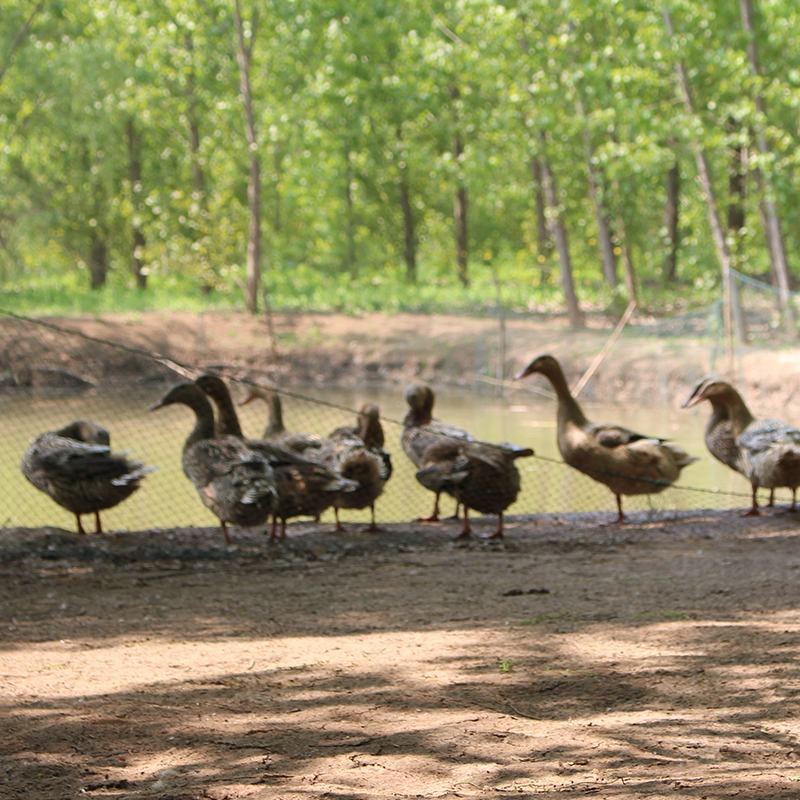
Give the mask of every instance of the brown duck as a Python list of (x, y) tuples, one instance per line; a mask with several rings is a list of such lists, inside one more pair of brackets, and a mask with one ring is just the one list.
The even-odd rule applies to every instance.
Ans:
[(587, 419), (577, 401), (572, 395), (559, 362), (551, 355), (541, 355), (534, 359), (517, 375), (518, 379), (534, 374), (542, 374), (550, 381), (557, 396), (557, 444), (562, 457), (566, 463), (608, 487), (615, 495), (618, 512), (617, 522), (623, 522), (622, 496), (659, 493), (674, 483), (683, 468), (697, 460), (678, 447), (661, 438), (640, 434), (618, 425), (593, 423)]
[[(286, 520), (300, 516), (317, 517), (338, 500), (340, 496), (356, 492), (358, 488), (357, 484), (323, 465), (308, 459), (274, 441), (244, 439), (239, 419), (228, 388), (222, 379), (214, 375), (203, 375), (195, 382), (213, 401), (217, 409), (217, 433), (243, 439), (248, 447), (262, 454), (270, 463), (274, 472), (278, 499), (273, 512), (271, 531), (271, 539), (286, 538)], [(277, 521), (280, 521), (280, 534), (277, 533)]]
[(184, 473), (195, 487), (201, 500), (218, 518), (226, 544), (231, 544), (227, 526), (231, 524), (243, 527), (251, 527), (263, 524), (276, 507), (278, 496), (273, 469), (268, 459), (237, 437), (217, 434), (212, 407), (202, 390), (193, 383), (182, 383), (171, 389), (151, 410), (155, 410), (174, 404), (187, 405), (195, 413), (195, 424), (184, 444), (182, 454), (182, 466)]
[(502, 538), (504, 533), (504, 512), (517, 498), (520, 488), (520, 474), (514, 462), (518, 458), (534, 455), (532, 449), (506, 444), (499, 445), (475, 441), (466, 431), (433, 421), (431, 417), (434, 399), (432, 390), (420, 383), (407, 388), (406, 397), (410, 409), (405, 419), (402, 440), (404, 449), (418, 468), (416, 475), (418, 482), (438, 496), (443, 492), (450, 494), (463, 506), (463, 524), (459, 539), (471, 535), (470, 509), (486, 514), (496, 514), (498, 518), (497, 528), (490, 538)]
[(58, 504), (75, 515), (77, 532), (85, 535), (81, 519), (82, 514), (93, 513), (95, 518), (95, 532), (103, 533), (100, 511), (116, 506), (137, 490), (143, 477), (154, 469), (120, 454), (111, 453), (110, 435), (102, 425), (87, 421), (75, 421), (60, 429), (42, 434), (34, 440), (25, 453), (21, 465), (24, 476), (38, 489), (45, 493)]

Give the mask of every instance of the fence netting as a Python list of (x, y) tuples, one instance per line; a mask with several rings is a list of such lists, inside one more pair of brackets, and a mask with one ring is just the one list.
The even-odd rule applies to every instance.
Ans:
[[(74, 530), (74, 517), (28, 483), (20, 472), (20, 461), (31, 441), (38, 435), (78, 419), (97, 421), (110, 431), (112, 448), (158, 468), (144, 479), (141, 489), (120, 505), (103, 513), (105, 530), (145, 530), (218, 524), (181, 471), (181, 447), (194, 422), (191, 410), (177, 405), (154, 413), (147, 410), (171, 385), (200, 375), (209, 365), (176, 363), (153, 352), (95, 338), (43, 321), (0, 313), (0, 528), (53, 526)], [(496, 397), (492, 391), (461, 390), (442, 393), (434, 415), (470, 429), (480, 439), (534, 447), (536, 456), (517, 460), (523, 488), (508, 514), (525, 515), (615, 511), (614, 500), (610, 490), (562, 463), (555, 442), (555, 403), (532, 392)], [(380, 404), (387, 449), (391, 454), (395, 471), (377, 505), (378, 522), (407, 522), (430, 513), (433, 496), (416, 482), (415, 469), (400, 447), (401, 421), (406, 409), (402, 384), (360, 389), (279, 387), (287, 430), (325, 435), (339, 426), (355, 423), (356, 409), (366, 401)], [(626, 511), (665, 515), (680, 509), (746, 507), (750, 498), (746, 480), (712, 461), (699, 438), (691, 443), (679, 442), (702, 461), (686, 469), (678, 485), (656, 494), (625, 498)], [(260, 438), (266, 422), (267, 405), (257, 401), (238, 408), (245, 435)], [(246, 383), (260, 377), (237, 365), (214, 366), (229, 383), (234, 399), (243, 397)], [(369, 511), (342, 511), (342, 522), (357, 525), (369, 521)], [(456, 502), (445, 496), (442, 507), (444, 515), (452, 513)], [(323, 526), (333, 521), (331, 510), (320, 519)]]

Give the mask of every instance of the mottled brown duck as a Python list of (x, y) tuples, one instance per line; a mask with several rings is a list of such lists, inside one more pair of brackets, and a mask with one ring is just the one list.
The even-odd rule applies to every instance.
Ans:
[[(401, 443), (405, 452), (417, 468), (421, 468), (424, 451), (429, 441), (428, 434), (432, 433), (437, 435), (459, 440), (474, 441), (473, 436), (463, 429), (432, 418), (435, 396), (432, 389), (425, 384), (416, 383), (406, 387), (405, 396), (409, 409), (404, 418)], [(418, 518), (418, 522), (438, 522), (440, 518), (440, 497), (443, 491), (452, 495), (449, 490), (434, 491), (435, 497), (432, 513), (427, 517)], [(454, 518), (458, 518), (461, 503), (457, 501)]]
[(637, 433), (619, 425), (593, 423), (587, 419), (576, 399), (572, 395), (559, 362), (551, 355), (541, 355), (534, 359), (517, 375), (518, 379), (534, 374), (541, 374), (549, 380), (557, 396), (557, 444), (562, 457), (567, 464), (608, 487), (615, 495), (618, 513), (616, 521), (620, 523), (625, 521), (622, 505), (622, 496), (659, 493), (674, 483), (684, 467), (698, 460), (679, 447), (661, 438)]
[(691, 407), (705, 400), (721, 403), (725, 407), (739, 453), (737, 470), (746, 476), (751, 483), (752, 503), (747, 516), (759, 515), (757, 492), (760, 487), (772, 489), (786, 487), (792, 491), (792, 501), (789, 511), (796, 511), (796, 491), (800, 483), (800, 429), (780, 420), (773, 419), (757, 420), (749, 410), (740, 395), (730, 383), (720, 380), (711, 379), (702, 383), (686, 402), (684, 407)]
[(110, 447), (110, 435), (102, 425), (88, 421), (75, 421), (60, 429), (42, 434), (34, 440), (25, 453), (20, 467), (26, 479), (61, 506), (75, 515), (77, 532), (85, 535), (80, 515), (91, 513), (95, 515), (95, 532), (103, 533), (100, 511), (113, 507), (125, 500), (139, 488), (142, 477), (155, 469), (121, 454), (112, 453)]
[(182, 466), (184, 473), (195, 487), (203, 504), (218, 517), (226, 545), (232, 543), (227, 526), (231, 524), (242, 527), (251, 527), (264, 524), (275, 508), (278, 498), (273, 470), (267, 458), (250, 448), (238, 437), (217, 435), (212, 407), (202, 390), (193, 383), (182, 383), (172, 388), (151, 410), (155, 410), (174, 404), (187, 405), (195, 414), (195, 424), (184, 444), (182, 454)]
[[(273, 441), (245, 439), (229, 389), (222, 379), (214, 375), (203, 375), (195, 382), (212, 400), (217, 410), (216, 427), (217, 435), (228, 435), (243, 439), (248, 446), (268, 459), (273, 469), (278, 497), (272, 516), (271, 539), (286, 538), (286, 520), (307, 515), (315, 519), (338, 500), (340, 496), (355, 492), (358, 485), (320, 463), (311, 460)], [(280, 520), (280, 533), (276, 528)]]
[(259, 398), (266, 402), (268, 410), (267, 424), (262, 435), (262, 439), (279, 445), (290, 450), (303, 454), (312, 455), (306, 451), (317, 449), (321, 446), (321, 438), (317, 435), (287, 431), (284, 424), (282, 403), (279, 393), (272, 388), (256, 385), (251, 383), (246, 385), (246, 392), (244, 397), (239, 403), (243, 406)]
[(533, 449), (507, 444), (493, 444), (477, 441), (462, 429), (432, 420), (434, 397), (431, 389), (421, 384), (415, 384), (407, 389), (406, 396), (410, 409), (405, 419), (402, 440), (404, 449), (418, 468), (416, 477), (420, 484), (438, 496), (444, 492), (453, 496), (463, 507), (463, 525), (459, 538), (471, 536), (470, 510), (498, 516), (497, 528), (490, 538), (502, 538), (504, 531), (504, 512), (517, 498), (520, 488), (520, 474), (514, 462), (519, 458), (533, 455)]

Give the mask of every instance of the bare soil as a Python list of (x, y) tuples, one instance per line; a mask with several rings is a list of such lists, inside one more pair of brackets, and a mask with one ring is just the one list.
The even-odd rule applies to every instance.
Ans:
[(626, 527), (603, 527), (595, 515), (513, 519), (504, 543), (452, 543), (452, 524), (392, 526), (379, 534), (333, 535), (315, 525), (293, 526), (286, 545), (270, 545), (261, 533), (236, 532), (236, 546), (225, 549), (218, 531), (191, 529), (80, 537), (53, 529), (0, 531), (0, 670), (3, 712), (0, 752), (0, 797), (48, 800), (83, 797), (176, 800), (556, 797), (800, 799), (800, 530), (796, 516), (773, 513), (754, 520), (716, 511), (638, 517)]
[[(411, 378), (454, 383), (491, 382), (496, 375), (501, 341), (497, 320), (470, 316), (402, 314), (278, 314), (274, 320), (278, 348), (273, 351), (264, 318), (231, 312), (182, 313), (151, 312), (44, 320), (74, 332), (144, 350), (193, 367), (223, 367), (240, 376), (263, 374), (285, 386), (366, 385), (376, 382), (405, 382)], [(7, 318), (0, 319), (0, 387), (72, 384), (71, 375), (94, 383), (118, 380), (158, 381), (175, 378), (166, 365), (124, 349), (111, 348), (83, 338)], [(605, 402), (681, 403), (695, 381), (713, 369), (726, 370), (727, 361), (712, 341), (690, 335), (654, 336), (645, 324), (623, 335), (585, 390), (584, 398)], [(509, 377), (538, 353), (550, 352), (562, 359), (569, 378), (581, 376), (608, 339), (614, 320), (593, 317), (587, 330), (574, 333), (560, 317), (532, 316), (507, 320), (504, 374)], [(736, 383), (760, 414), (785, 414), (800, 393), (800, 348), (739, 348), (736, 363)]]

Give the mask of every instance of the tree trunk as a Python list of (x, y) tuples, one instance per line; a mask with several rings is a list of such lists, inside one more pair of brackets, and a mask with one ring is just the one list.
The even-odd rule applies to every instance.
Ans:
[(553, 245), (552, 239), (549, 234), (545, 210), (545, 202), (542, 184), (542, 172), (540, 160), (534, 156), (530, 162), (530, 166), (534, 190), (534, 207), (536, 223), (537, 241), (537, 248), (539, 256), (545, 259), (552, 253)]
[[(460, 177), (461, 163), (464, 151), (464, 145), (461, 133), (459, 129), (460, 122), (458, 112), (456, 107), (455, 116), (455, 131), (452, 148), (454, 161), (458, 175), (456, 192), (454, 198), (454, 218), (457, 270), (458, 278), (463, 287), (469, 287), (469, 248), (468, 225), (468, 189)], [(452, 87), (450, 94), (454, 104), (460, 99), (460, 90), (456, 87)]]
[(187, 105), (187, 122), (189, 133), (192, 180), (193, 191), (197, 194), (201, 204), (205, 202), (206, 188), (205, 176), (200, 157), (201, 138), (197, 107), (196, 80), (194, 66), (194, 42), (192, 32), (188, 30), (184, 38), (185, 49), (189, 55), (190, 64), (185, 86), (185, 94)]
[[(736, 266), (740, 267), (742, 243), (741, 238), (746, 222), (746, 190), (747, 156), (746, 149), (740, 142), (730, 146), (729, 153), (728, 192), (727, 224), (735, 250), (734, 255)], [(727, 124), (728, 133), (732, 135), (737, 132), (738, 123), (730, 117)]]
[(603, 270), (604, 279), (612, 288), (616, 287), (618, 281), (616, 260), (609, 223), (602, 192), (602, 176), (597, 166), (594, 162), (594, 153), (584, 105), (579, 95), (575, 99), (576, 111), (582, 122), (582, 137), (587, 165), (589, 192), (594, 209)]
[(280, 233), (282, 229), (282, 207), (281, 184), (283, 169), (283, 153), (280, 142), (276, 141), (273, 146), (273, 163), (274, 197), (274, 204), (272, 224), (273, 229), (276, 234)]
[(679, 225), (681, 180), (680, 165), (676, 152), (673, 164), (667, 172), (666, 185), (666, 200), (664, 212), (664, 228), (666, 232), (666, 253), (663, 268), (663, 275), (665, 282), (674, 282), (677, 278), (677, 260), (680, 243), (680, 232)]
[(417, 243), (414, 214), (410, 196), (410, 190), (406, 168), (401, 168), (399, 185), (400, 201), (403, 218), (404, 240), (404, 257), (406, 268), (406, 279), (409, 283), (417, 284)]
[(245, 113), (245, 128), (250, 160), (247, 194), (249, 214), (248, 239), (246, 269), (246, 309), (253, 314), (257, 313), (261, 282), (261, 213), (260, 209), (261, 187), (261, 168), (251, 86), (252, 51), (256, 35), (256, 18), (252, 17), (249, 41), (245, 40), (244, 28), (239, 0), (234, 0), (234, 18), (237, 42), (236, 53), (240, 76), (240, 91)]
[(137, 288), (143, 290), (147, 288), (147, 273), (143, 257), (146, 240), (140, 222), (142, 186), (141, 143), (133, 117), (129, 117), (126, 122), (126, 128), (128, 155), (129, 178), (133, 216), (132, 225), (132, 241), (131, 266)]
[(344, 268), (354, 276), (357, 271), (357, 257), (355, 233), (355, 224), (354, 201), (352, 187), (354, 178), (352, 160), (352, 154), (349, 142), (346, 142), (344, 147), (345, 169), (345, 191), (344, 195), (346, 216), (345, 221), (346, 247), (344, 263)]
[(108, 249), (104, 236), (97, 226), (90, 228), (90, 245), (89, 256), (90, 286), (93, 291), (105, 286), (109, 269)]
[(540, 136), (542, 151), (540, 158), (543, 191), (547, 208), (547, 217), (550, 231), (559, 256), (562, 286), (564, 293), (570, 325), (574, 328), (581, 328), (585, 326), (585, 319), (580, 307), (574, 284), (573, 273), (567, 234), (559, 201), (557, 185), (546, 154), (547, 138), (545, 133), (541, 131)]
[[(625, 221), (624, 215), (621, 210), (616, 216), (616, 224), (622, 243), (622, 258), (624, 269), (624, 277), (626, 289), (629, 300), (638, 303), (638, 296), (636, 282), (635, 269), (632, 251)], [(623, 196), (618, 183), (614, 180), (613, 189), (615, 196), (619, 198)]]
[[(779, 294), (779, 301), (784, 328), (793, 339), (797, 335), (795, 320), (790, 295), (790, 273), (778, 210), (771, 193), (772, 188), (758, 170), (756, 177), (761, 193), (760, 211), (771, 258), (773, 270)], [(758, 78), (761, 74), (753, 17), (753, 0), (740, 0), (740, 9), (743, 28), (748, 38), (747, 53), (752, 75)], [(756, 144), (761, 155), (770, 155), (770, 148), (761, 124), (757, 127)], [(766, 118), (766, 105), (762, 96), (756, 92), (755, 99), (756, 109), (762, 117)]]
[[(726, 303), (726, 329), (731, 342), (729, 355), (732, 369), (733, 363), (733, 354), (732, 343), (734, 335), (741, 341), (741, 331), (735, 331), (733, 322), (736, 317), (733, 308), (735, 297), (732, 281), (731, 266), (731, 256), (720, 217), (713, 183), (706, 155), (700, 141), (694, 141), (694, 149), (698, 175), (706, 201), (709, 222), (721, 267)], [(682, 60), (678, 59), (675, 66), (678, 85), (684, 106), (689, 114), (695, 115), (695, 108), (687, 73)], [(666, 28), (671, 40), (675, 37), (671, 16), (668, 9), (663, 7), (663, 16)]]

